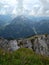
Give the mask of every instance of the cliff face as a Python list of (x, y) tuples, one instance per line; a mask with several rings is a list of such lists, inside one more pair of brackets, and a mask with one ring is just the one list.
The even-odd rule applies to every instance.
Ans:
[(16, 50), (20, 48), (28, 48), (32, 49), (35, 53), (43, 55), (49, 56), (49, 35), (39, 35), (25, 39), (17, 40), (5, 40), (7, 39), (0, 38), (0, 48), (10, 51), (12, 51)]
[(0, 39), (0, 48), (7, 50), (5, 51), (9, 50), (7, 51), (12, 51), (16, 50), (20, 48), (17, 44), (17, 41), (15, 40), (9, 40), (11, 41), (4, 39)]
[(44, 36), (43, 34), (43, 36), (36, 38), (34, 42), (34, 48), (36, 53), (43, 55), (49, 55), (49, 46), (48, 48), (49, 44), (49, 38)]

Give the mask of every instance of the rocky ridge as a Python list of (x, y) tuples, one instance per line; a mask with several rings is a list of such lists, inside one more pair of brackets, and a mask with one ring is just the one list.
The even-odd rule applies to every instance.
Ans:
[(24, 39), (23, 39), (15, 40), (17, 39), (9, 40), (2, 38), (0, 38), (0, 47), (1, 49), (5, 49), (7, 52), (7, 50), (10, 51), (14, 51), (20, 48), (28, 48), (32, 49), (35, 53), (43, 55), (49, 56), (49, 35), (45, 34), (46, 35), (37, 35)]

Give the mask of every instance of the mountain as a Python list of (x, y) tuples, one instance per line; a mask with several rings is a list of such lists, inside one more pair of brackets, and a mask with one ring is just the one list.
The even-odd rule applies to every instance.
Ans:
[(11, 22), (12, 18), (11, 15), (0, 15), (0, 27), (6, 25)]
[(6, 38), (11, 38), (9, 37), (14, 38), (22, 38), (30, 36), (35, 34), (33, 29), (32, 28), (31, 23), (32, 25), (32, 20), (29, 19), (23, 16), (18, 16), (13, 20), (12, 21), (9, 25), (8, 25), (0, 32), (0, 36)]
[(48, 17), (43, 18), (45, 17), (34, 17), (30, 16), (32, 17), (27, 16), (29, 17), (25, 16), (17, 16), (17, 17), (13, 19), (10, 23), (11, 24), (5, 25), (7, 26), (3, 28), (5, 29), (0, 29), (0, 37), (9, 38), (15, 38), (19, 39), (20, 38), (24, 38), (32, 35), (39, 34), (47, 34), (45, 33), (49, 34), (49, 21)]
[(0, 15), (0, 20), (4, 21), (5, 22), (9, 22), (7, 21), (11, 20), (11, 15)]
[(37, 22), (34, 26), (35, 27), (38, 34), (42, 34), (46, 33), (49, 34), (49, 20), (43, 20), (45, 19), (41, 20), (39, 21), (41, 22)]
[(4, 23), (1, 19), (0, 21), (0, 26), (1, 28), (4, 24)]
[(5, 28), (9, 23), (10, 25), (10, 21), (11, 22), (13, 18), (12, 19), (11, 15), (0, 15), (0, 33), (1, 31), (1, 30)]

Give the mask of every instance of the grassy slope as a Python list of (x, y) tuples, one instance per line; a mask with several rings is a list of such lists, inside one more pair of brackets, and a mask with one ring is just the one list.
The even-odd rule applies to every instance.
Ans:
[(49, 65), (49, 58), (44, 56), (41, 56), (36, 54), (31, 50), (26, 48), (22, 48), (18, 50), (11, 53), (10, 52), (6, 52), (2, 50), (0, 50), (0, 65)]

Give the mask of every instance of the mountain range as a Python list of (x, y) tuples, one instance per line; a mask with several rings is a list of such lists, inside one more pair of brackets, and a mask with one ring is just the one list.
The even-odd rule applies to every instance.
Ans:
[(11, 15), (0, 15), (0, 27), (4, 26), (5, 25), (6, 25), (11, 22), (12, 18)]
[[(2, 27), (0, 26), (1, 27), (0, 32), (0, 37), (9, 38), (18, 38), (16, 39), (20, 38), (24, 38), (32, 35), (39, 34), (47, 34), (45, 33), (49, 34), (49, 17), (39, 17), (25, 16), (19, 16), (15, 17), (11, 22), (10, 20), (10, 24), (9, 24), (4, 27)], [(2, 23), (1, 22), (1, 24), (2, 24)]]

